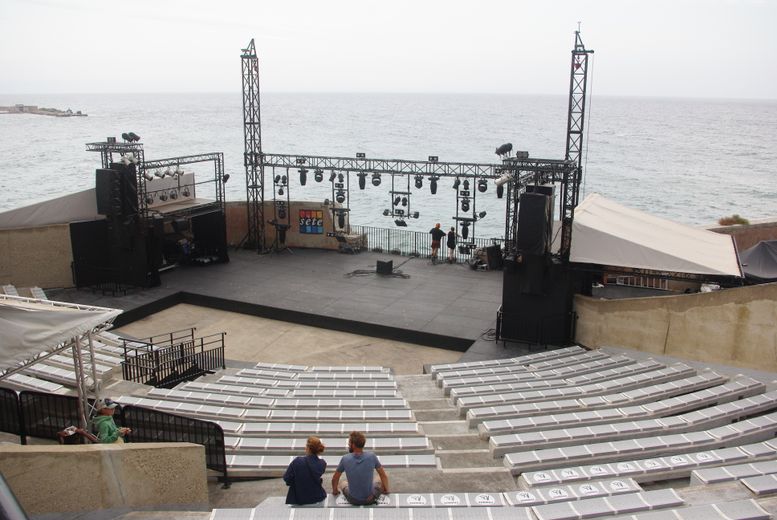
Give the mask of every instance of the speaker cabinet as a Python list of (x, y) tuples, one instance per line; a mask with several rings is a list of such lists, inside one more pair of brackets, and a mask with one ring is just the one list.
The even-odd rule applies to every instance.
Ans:
[(393, 261), (382, 261), (378, 260), (376, 270), (377, 274), (386, 275), (391, 275), (393, 272)]
[(516, 243), (516, 247), (521, 253), (531, 255), (545, 255), (550, 249), (552, 234), (552, 206), (550, 197), (540, 193), (524, 193), (520, 197)]
[(119, 174), (115, 170), (109, 169), (97, 169), (95, 177), (95, 191), (98, 214), (108, 216), (120, 216), (122, 213), (122, 204), (121, 181)]

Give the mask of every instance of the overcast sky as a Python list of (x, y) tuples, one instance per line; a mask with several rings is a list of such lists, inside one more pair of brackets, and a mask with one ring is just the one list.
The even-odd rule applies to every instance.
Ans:
[(592, 91), (598, 95), (703, 97), (710, 98), (777, 98), (777, 0), (612, 0), (590, 1), (455, 0), (443, 1), (407, 0), (134, 0), (123, 2), (100, 0), (0, 0), (0, 93), (179, 92), (240, 92), (240, 50), (254, 37), (260, 61), (262, 91), (351, 92), (431, 92), (561, 94), (567, 93), (569, 57), (578, 20), (586, 47), (595, 50)]

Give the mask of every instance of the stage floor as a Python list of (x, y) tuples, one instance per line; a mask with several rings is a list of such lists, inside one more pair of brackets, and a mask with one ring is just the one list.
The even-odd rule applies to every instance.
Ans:
[[(160, 287), (133, 290), (126, 295), (106, 295), (86, 289), (57, 291), (52, 297), (60, 300), (122, 309), (130, 313), (150, 313), (155, 302), (184, 293), (221, 301), (236, 302), (240, 309), (265, 307), (280, 310), (278, 316), (267, 316), (326, 327), (331, 323), (333, 328), (370, 335), (374, 327), (383, 329), (384, 337), (395, 330), (398, 340), (425, 343), (424, 334), (451, 338), (451, 348), (468, 351), (462, 358), (468, 360), (511, 356), (526, 352), (526, 346), (515, 345), (507, 348), (493, 339), (497, 311), (502, 299), (502, 271), (476, 271), (464, 264), (431, 263), (428, 258), (414, 258), (372, 253), (349, 255), (327, 250), (296, 249), (263, 256), (248, 250), (230, 250), (230, 263), (201, 266), (184, 266), (163, 272)], [(375, 271), (378, 260), (392, 260), (396, 269), (393, 276), (378, 275)], [(304, 315), (316, 316), (311, 324)], [(350, 323), (346, 329), (341, 323)]]

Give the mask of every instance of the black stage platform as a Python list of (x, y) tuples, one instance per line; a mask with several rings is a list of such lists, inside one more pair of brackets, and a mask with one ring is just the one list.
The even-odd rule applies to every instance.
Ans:
[[(64, 301), (116, 308), (126, 311), (116, 321), (117, 327), (179, 303), (188, 303), (320, 327), (456, 350), (464, 352), (463, 361), (518, 355), (527, 351), (527, 346), (496, 344), (489, 334), (494, 329), (497, 310), (501, 303), (502, 271), (474, 271), (464, 264), (431, 263), (428, 258), (412, 258), (372, 253), (348, 255), (326, 250), (297, 249), (274, 254), (261, 255), (247, 250), (230, 250), (230, 263), (179, 267), (161, 274), (161, 286), (149, 289), (133, 289), (127, 295), (113, 296), (85, 289), (69, 289), (57, 292), (52, 298)], [(375, 274), (377, 260), (393, 260), (396, 274), (390, 276)], [(348, 275), (358, 271), (372, 271), (368, 274)]]

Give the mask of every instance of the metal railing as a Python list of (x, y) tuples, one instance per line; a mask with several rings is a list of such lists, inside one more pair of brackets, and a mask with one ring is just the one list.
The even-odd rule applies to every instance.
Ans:
[(631, 287), (655, 289), (668, 291), (669, 289), (668, 280), (654, 277), (640, 276), (619, 276), (621, 275), (615, 277), (615, 283), (618, 285)]
[[(206, 373), (219, 369), (225, 369), (224, 344), (225, 332), (197, 338), (192, 337), (178, 343), (157, 348), (149, 343), (137, 348), (128, 347), (125, 341), (125, 355), (122, 364), (122, 373), (125, 380), (136, 382), (162, 388), (171, 388), (180, 382), (193, 380)], [(174, 339), (171, 332), (170, 341), (179, 341)]]
[(127, 439), (132, 442), (189, 442), (205, 446), (206, 467), (223, 474), (220, 479), (227, 489), (230, 485), (227, 465), (223, 430), (218, 424), (135, 406), (129, 405), (122, 408), (122, 420), (124, 426), (131, 428), (132, 432)]
[[(369, 251), (407, 256), (413, 256), (428, 257), (431, 253), (431, 235), (427, 232), (412, 231), (399, 228), (381, 228), (369, 226), (350, 225), (351, 234), (361, 235), (363, 239), (363, 247)], [(476, 238), (465, 241), (458, 236), (454, 257), (457, 262), (467, 261), (471, 257), (474, 250), (491, 246), (496, 244), (501, 245), (505, 241), (500, 238)], [(438, 254), (440, 259), (447, 259), (448, 249), (444, 237)]]
[[(22, 435), (22, 423), (20, 415), (17, 392), (11, 389), (4, 388), (0, 388), (0, 431), (17, 435)], [(22, 438), (22, 444), (26, 444), (26, 439)]]
[(80, 424), (80, 418), (79, 401), (77, 397), (60, 395), (33, 391), (22, 391), (19, 395), (19, 416), (21, 420), (21, 430), (19, 434), (22, 438), (22, 444), (26, 444), (26, 436), (49, 439), (58, 439), (58, 433), (68, 426)]

